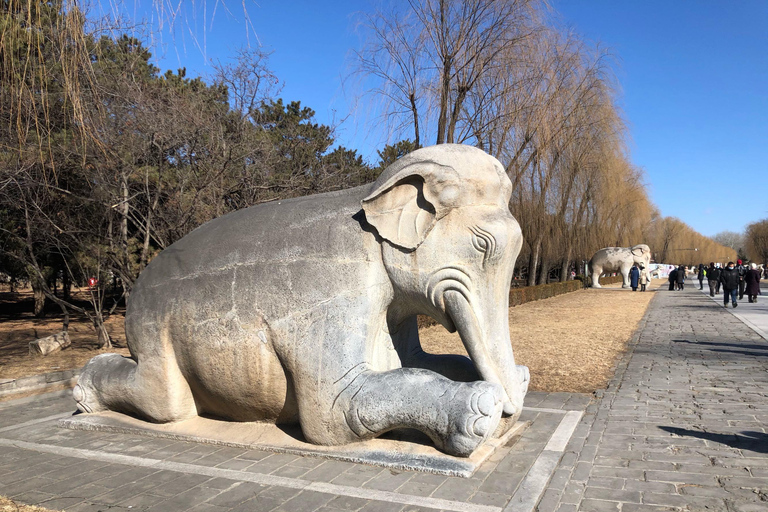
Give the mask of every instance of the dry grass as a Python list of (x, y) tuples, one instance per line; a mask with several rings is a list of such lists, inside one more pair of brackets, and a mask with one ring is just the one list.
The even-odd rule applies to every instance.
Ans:
[[(110, 350), (103, 350), (98, 348), (96, 332), (86, 319), (75, 315), (71, 318), (69, 332), (72, 346), (64, 350), (45, 357), (33, 357), (28, 354), (28, 343), (37, 339), (61, 331), (62, 321), (59, 315), (38, 319), (32, 315), (32, 296), (30, 291), (22, 291), (14, 294), (8, 292), (0, 293), (0, 308), (11, 313), (0, 316), (0, 379), (10, 379), (62, 370), (80, 368), (92, 357), (108, 351), (128, 355), (128, 348), (114, 348)], [(123, 315), (116, 314), (107, 321), (107, 328), (117, 347), (125, 347), (125, 339), (123, 329)]]
[[(612, 284), (600, 290), (587, 289), (515, 307), (509, 309), (510, 331), (517, 362), (530, 368), (532, 379), (530, 389), (538, 391), (591, 392), (605, 387), (612, 376), (613, 366), (623, 352), (661, 281), (656, 279), (647, 293), (633, 293)], [(72, 347), (44, 358), (36, 358), (28, 355), (28, 342), (61, 330), (60, 318), (34, 319), (29, 312), (14, 318), (0, 318), (0, 378), (14, 378), (60, 370), (80, 368), (92, 357), (105, 351), (97, 348), (95, 330), (83, 319), (73, 318), (70, 327)], [(421, 329), (422, 344), (428, 352), (466, 354), (458, 335), (449, 333), (439, 325)], [(119, 347), (125, 347), (122, 315), (116, 314), (108, 321), (108, 330)], [(114, 348), (113, 352), (128, 355), (127, 348)], [(11, 299), (8, 294), (0, 294), (6, 301)], [(15, 298), (32, 299), (22, 294)]]
[(0, 512), (48, 512), (51, 510), (41, 507), (21, 504), (14, 501), (4, 496), (0, 496)]
[[(528, 366), (531, 374), (530, 389), (534, 391), (590, 393), (605, 388), (611, 377), (614, 365), (626, 349), (626, 345), (642, 317), (661, 280), (655, 280), (646, 293), (634, 292), (613, 284), (600, 289), (582, 290), (514, 307), (509, 309), (510, 333), (517, 363)], [(457, 333), (448, 333), (442, 326), (433, 326), (420, 331), (423, 348), (430, 353), (467, 354)]]

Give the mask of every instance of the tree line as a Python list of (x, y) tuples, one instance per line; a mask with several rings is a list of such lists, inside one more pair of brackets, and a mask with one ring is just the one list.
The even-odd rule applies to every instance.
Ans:
[(366, 16), (368, 43), (358, 54), (360, 72), (370, 85), (373, 96), (383, 99), (377, 112), (394, 133), (411, 137), (416, 147), (426, 143), (461, 143), (479, 146), (500, 160), (515, 186), (510, 209), (520, 222), (526, 242), (519, 263), (529, 285), (567, 279), (599, 248), (647, 243), (656, 253), (656, 262), (684, 263), (728, 259), (733, 251), (697, 233), (678, 219), (662, 217), (647, 195), (643, 171), (629, 162), (627, 145), (628, 133), (617, 103), (617, 84), (610, 67), (610, 55), (598, 46), (587, 43), (576, 34), (547, 21), (546, 3), (536, 0), (497, 2), (490, 0), (408, 0)]
[[(729, 250), (696, 233), (679, 220), (661, 217), (646, 193), (642, 170), (629, 163), (624, 126), (606, 52), (547, 22), (544, 4), (529, 0), (410, 0), (367, 16), (367, 45), (358, 52), (359, 71), (382, 102), (381, 112), (396, 133), (395, 142), (378, 150), (379, 162), (370, 165), (355, 150), (335, 145), (334, 127), (316, 123), (311, 107), (281, 98), (279, 80), (270, 69), (267, 52), (246, 48), (225, 62), (216, 64), (211, 78), (189, 77), (184, 69), (163, 73), (151, 63), (151, 51), (136, 37), (105, 32), (74, 6), (61, 1), (1, 0), (0, 5), (0, 271), (11, 278), (30, 280), (36, 296), (36, 314), (43, 314), (46, 299), (61, 307), (67, 327), (70, 310), (88, 316), (104, 345), (110, 341), (103, 322), (130, 293), (133, 283), (154, 255), (209, 219), (265, 201), (342, 189), (372, 182), (386, 165), (427, 143), (464, 143), (479, 146), (502, 161), (515, 187), (510, 207), (523, 228), (526, 244), (517, 265), (530, 284), (569, 279), (570, 272), (602, 246), (647, 243), (666, 258), (682, 263), (690, 248), (699, 248), (702, 261), (717, 260)], [(87, 303), (72, 299), (72, 284), (84, 286), (91, 277)]]

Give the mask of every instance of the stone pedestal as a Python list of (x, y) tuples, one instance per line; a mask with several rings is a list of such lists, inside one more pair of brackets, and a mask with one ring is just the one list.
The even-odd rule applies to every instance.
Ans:
[(419, 471), (449, 476), (470, 477), (497, 449), (517, 439), (530, 423), (517, 421), (512, 426), (503, 420), (494, 436), (481, 446), (468, 458), (450, 456), (437, 450), (429, 438), (415, 430), (396, 430), (372, 440), (339, 446), (321, 446), (306, 442), (298, 426), (278, 426), (269, 423), (221, 421), (200, 417), (169, 424), (155, 424), (142, 421), (123, 414), (108, 411), (94, 414), (79, 414), (59, 422), (60, 427), (77, 430), (103, 431), (195, 442), (305, 456), (326, 458), (402, 470)]

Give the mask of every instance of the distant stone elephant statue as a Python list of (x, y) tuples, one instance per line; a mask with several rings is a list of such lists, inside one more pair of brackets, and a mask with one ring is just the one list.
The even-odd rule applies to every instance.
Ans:
[[(522, 245), (521, 229), (507, 207), (513, 186), (498, 161), (475, 147), (448, 144), (416, 150), (388, 167), (374, 183), (352, 189), (267, 203), (234, 212), (204, 224), (160, 253), (141, 274), (130, 294), (125, 322), (130, 358), (104, 353), (87, 363), (72, 394), (81, 412), (120, 411), (153, 422), (174, 422), (200, 415), (235, 421), (299, 422), (306, 440), (317, 445), (338, 445), (369, 439), (399, 427), (416, 429), (428, 435), (439, 449), (456, 456), (468, 456), (493, 433), (503, 415), (518, 418), (530, 379), (527, 367), (516, 366), (508, 327), (508, 294), (515, 261)], [(419, 343), (416, 314), (430, 315), (451, 332), (457, 330), (470, 357), (426, 354)]]
[(638, 264), (642, 272), (649, 273), (649, 268), (651, 256), (651, 251), (649, 246), (644, 244), (640, 244), (632, 247), (609, 247), (598, 250), (589, 262), (589, 267), (593, 288), (601, 288), (599, 281), (600, 275), (604, 273), (615, 272), (621, 273), (623, 280), (622, 288), (629, 287), (629, 271), (634, 264)]

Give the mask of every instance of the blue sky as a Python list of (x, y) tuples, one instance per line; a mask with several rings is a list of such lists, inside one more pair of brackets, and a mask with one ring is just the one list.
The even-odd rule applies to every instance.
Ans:
[[(645, 170), (650, 194), (664, 216), (676, 216), (707, 236), (725, 230), (741, 231), (747, 223), (768, 217), (768, 1), (746, 0), (737, 2), (679, 1), (552, 0), (558, 21), (610, 50), (621, 89), (619, 102), (629, 127), (631, 161)], [(374, 4), (370, 1), (262, 0), (258, 4), (246, 1), (252, 27), (245, 24), (241, 2), (226, 1), (227, 10), (214, 0), (183, 3), (188, 12), (177, 18), (172, 35), (166, 30), (156, 37), (163, 47), (155, 52), (161, 68), (187, 67), (189, 76), (210, 73), (206, 60), (228, 58), (240, 45), (260, 45), (272, 52), (269, 65), (284, 85), (281, 96), (287, 100), (299, 100), (316, 111), (319, 123), (339, 124), (337, 142), (358, 150), (371, 161), (376, 161), (375, 150), (387, 142), (384, 135), (372, 133), (365, 123), (365, 108), (352, 108), (355, 84), (344, 80), (350, 73), (353, 50), (362, 44), (355, 27), (360, 12)], [(130, 8), (130, 14), (141, 13), (142, 5)]]

